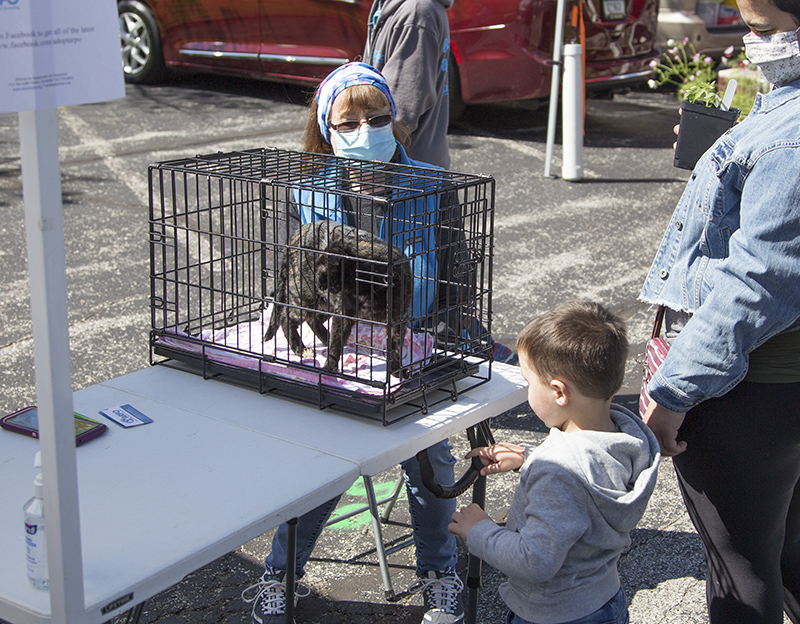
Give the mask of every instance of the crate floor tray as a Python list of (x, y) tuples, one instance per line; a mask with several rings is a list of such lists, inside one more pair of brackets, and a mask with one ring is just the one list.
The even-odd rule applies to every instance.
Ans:
[[(434, 337), (424, 332), (413, 332), (407, 328), (403, 349), (403, 363), (413, 373), (408, 380), (386, 375), (386, 330), (384, 326), (366, 322), (358, 323), (351, 333), (345, 348), (340, 372), (333, 374), (321, 369), (327, 355), (327, 349), (313, 334), (307, 325), (303, 325), (303, 341), (315, 357), (300, 357), (291, 352), (280, 329), (275, 340), (264, 342), (263, 337), (269, 318), (269, 309), (256, 319), (217, 330), (209, 330), (192, 335), (174, 330), (152, 335), (153, 349), (157, 355), (188, 364), (193, 371), (206, 377), (224, 375), (262, 392), (277, 391), (326, 407), (336, 406), (389, 424), (417, 412), (423, 412), (444, 397), (434, 395), (434, 391), (443, 390), (455, 400), (458, 393), (489, 380), (478, 376), (480, 360), (473, 361), (450, 357), (434, 351)], [(473, 377), (473, 383), (457, 390), (455, 382)], [(399, 411), (391, 409), (401, 405), (406, 408)]]

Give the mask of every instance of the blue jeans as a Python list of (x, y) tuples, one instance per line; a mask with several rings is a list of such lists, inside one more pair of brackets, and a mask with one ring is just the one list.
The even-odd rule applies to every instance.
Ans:
[[(626, 598), (622, 589), (620, 588), (616, 595), (598, 610), (588, 615), (572, 621), (563, 623), (564, 624), (628, 624), (629, 618)], [(518, 616), (509, 610), (506, 620), (507, 624), (534, 624)]]
[[(405, 473), (417, 563), (417, 574), (422, 576), (429, 571), (441, 571), (455, 566), (457, 560), (455, 536), (448, 532), (447, 527), (456, 508), (456, 499), (437, 499), (422, 483), (419, 466), (415, 457), (400, 464)], [(297, 544), (296, 573), (299, 579), (303, 572), (318, 538), (340, 499), (340, 495), (300, 517), (297, 526)], [(444, 440), (429, 448), (428, 453), (437, 482), (447, 484), (454, 483), (454, 460), (448, 441)], [(267, 566), (283, 571), (287, 569), (287, 524), (281, 524), (273, 538), (271, 552), (265, 560)]]

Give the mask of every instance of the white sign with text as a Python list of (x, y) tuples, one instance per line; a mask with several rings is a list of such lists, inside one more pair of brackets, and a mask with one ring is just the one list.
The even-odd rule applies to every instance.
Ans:
[(116, 3), (108, 0), (82, 0), (75, 2), (44, 0), (0, 0), (0, 112), (16, 112), (103, 101), (124, 97), (125, 91), (121, 59), (119, 29)]

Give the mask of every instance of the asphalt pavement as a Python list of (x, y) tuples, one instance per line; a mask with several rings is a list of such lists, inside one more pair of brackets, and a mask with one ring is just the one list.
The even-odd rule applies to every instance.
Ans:
[[(498, 105), (469, 108), (449, 135), (454, 170), (491, 175), (496, 178), (495, 255), (493, 287), (494, 337), (510, 345), (526, 320), (562, 301), (579, 297), (599, 300), (627, 320), (632, 344), (626, 380), (618, 401), (634, 409), (642, 368), (634, 361), (649, 334), (652, 312), (635, 299), (670, 215), (689, 174), (672, 167), (672, 128), (677, 120), (677, 105), (670, 94), (641, 90), (587, 103), (583, 182), (543, 178), (546, 150), (547, 106)], [(59, 109), (59, 121), (73, 383), (75, 389), (148, 366), (149, 256), (147, 228), (147, 168), (150, 163), (198, 154), (270, 146), (298, 149), (305, 116), (306, 92), (299, 88), (215, 78), (182, 78), (154, 87), (128, 87), (125, 100)], [(304, 577), (312, 593), (298, 604), (297, 623), (412, 624), (422, 619), (421, 596), (406, 593), (414, 578), (413, 547), (402, 546), (410, 536), (407, 504), (400, 500), (384, 530), (387, 543), (400, 547), (389, 556), (396, 599), (387, 601), (380, 580), (369, 522), (363, 514), (326, 529)], [(657, 489), (619, 564), (633, 623), (705, 623), (703, 548), (684, 511), (669, 459), (662, 463)], [(5, 278), (0, 298), (0, 410), (3, 414), (35, 402), (17, 116), (0, 114), (0, 270)], [(146, 624), (246, 623), (251, 613), (239, 594), (262, 573), (270, 532), (196, 572), (147, 603), (141, 621)], [(525, 404), (492, 420), (497, 440), (539, 442), (547, 434)], [(502, 577), (485, 565), (477, 621), (501, 623), (504, 609), (495, 591)], [(486, 508), (499, 522), (510, 505), (516, 478), (513, 473), (490, 478)], [(337, 514), (366, 500), (359, 482), (347, 494)], [(391, 489), (400, 473), (394, 470), (375, 479), (380, 496)], [(464, 455), (468, 443), (463, 435), (452, 440), (457, 458)], [(560, 129), (551, 172), (560, 174)], [(241, 475), (254, 483), (273, 475)], [(466, 559), (462, 550), (459, 567), (463, 573)]]

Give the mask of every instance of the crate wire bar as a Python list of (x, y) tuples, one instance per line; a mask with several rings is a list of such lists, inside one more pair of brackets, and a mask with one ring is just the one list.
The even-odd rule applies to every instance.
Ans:
[[(261, 392), (278, 392), (320, 406), (337, 408), (389, 424), (444, 400), (457, 400), (458, 394), (489, 380), (492, 372), (481, 372), (480, 364), (491, 361), (491, 296), (494, 202), (494, 181), (491, 177), (385, 163), (349, 160), (331, 156), (268, 148), (207, 155), (158, 163), (149, 167), (150, 199), (151, 305), (150, 362), (184, 367), (207, 378), (218, 377), (251, 386)], [(378, 237), (376, 248), (388, 241), (406, 253), (389, 252), (356, 261), (355, 279), (348, 282), (360, 301), (368, 301), (376, 316), (349, 316), (339, 308), (324, 313), (354, 323), (338, 370), (323, 369), (327, 347), (305, 322), (300, 329), (305, 350), (301, 358), (288, 347), (282, 325), (273, 339), (263, 340), (271, 315), (292, 309), (312, 313), (317, 306), (278, 299), (280, 267), (287, 255), (299, 259), (288, 275), (324, 264), (329, 271), (340, 266), (345, 282), (348, 254), (312, 249), (292, 238), (302, 213), (324, 223), (323, 233), (330, 238), (343, 220)], [(389, 307), (398, 285), (392, 281), (399, 261), (410, 264), (416, 286), (407, 321), (392, 322), (390, 309), (377, 309), (383, 292)], [(403, 334), (402, 375), (389, 369), (388, 345), (394, 332)]]

